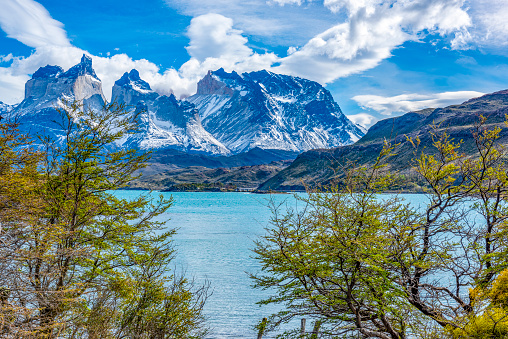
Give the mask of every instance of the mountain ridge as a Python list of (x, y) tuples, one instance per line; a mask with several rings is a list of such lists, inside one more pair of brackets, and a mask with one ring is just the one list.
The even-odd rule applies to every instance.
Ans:
[[(345, 116), (329, 92), (316, 82), (304, 79), (262, 71), (239, 74), (235, 72), (228, 73), (221, 69), (209, 72), (199, 83), (197, 94), (179, 101), (174, 95), (162, 95), (152, 90), (148, 82), (141, 79), (138, 70), (132, 69), (114, 83), (111, 99), (125, 105), (131, 111), (139, 115), (139, 132), (123, 140), (121, 146), (160, 151), (167, 149), (218, 156), (240, 154), (256, 148), (272, 149), (297, 153), (320, 146), (327, 147), (352, 143), (363, 135), (362, 131)], [(92, 66), (92, 59), (84, 54), (79, 63), (65, 71), (59, 66), (47, 66), (39, 68), (25, 84), (25, 99), (19, 104), (12, 107), (0, 106), (0, 112), (7, 112), (24, 117), (21, 121), (31, 133), (48, 134), (58, 139), (59, 132), (54, 122), (58, 116), (57, 110), (64, 107), (64, 102), (81, 101), (86, 109), (100, 109), (106, 101), (102, 91), (102, 84)], [(203, 99), (196, 105), (197, 98)]]
[(353, 143), (363, 135), (362, 131), (345, 116), (328, 91), (316, 82), (296, 77), (276, 74), (265, 70), (239, 74), (235, 72), (228, 73), (221, 69), (209, 73), (198, 84), (197, 93), (185, 99), (196, 105), (201, 115), (203, 126), (234, 153), (240, 152), (256, 147), (302, 151), (320, 147), (330, 147)]
[(356, 166), (372, 165), (382, 149), (385, 139), (395, 145), (394, 155), (387, 164), (388, 169), (396, 171), (402, 174), (411, 175), (412, 159), (417, 155), (414, 148), (406, 137), (419, 138), (421, 142), (419, 152), (424, 148), (429, 152), (433, 152), (431, 132), (441, 133), (445, 132), (456, 141), (462, 140), (461, 151), (472, 156), (474, 149), (473, 139), (471, 133), (471, 128), (479, 119), (480, 115), (486, 117), (486, 127), (501, 127), (499, 143), (508, 145), (508, 129), (505, 124), (508, 108), (508, 90), (503, 90), (471, 99), (461, 104), (434, 109), (430, 108), (413, 112), (409, 112), (401, 116), (382, 120), (372, 126), (364, 137), (354, 144), (330, 149), (318, 149), (304, 152), (295, 159), (292, 164), (259, 186), (260, 190), (305, 190), (305, 185), (313, 187), (328, 183), (339, 175), (341, 167), (352, 163)]

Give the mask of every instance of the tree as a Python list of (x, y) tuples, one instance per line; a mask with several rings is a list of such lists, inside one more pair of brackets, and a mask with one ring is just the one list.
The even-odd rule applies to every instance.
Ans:
[(441, 338), (458, 335), (463, 338), (474, 322), (505, 328), (506, 310), (494, 302), (490, 289), (504, 279), (500, 273), (507, 268), (506, 251), (508, 209), (506, 205), (508, 187), (507, 166), (504, 148), (496, 142), (501, 128), (485, 129), (486, 118), (480, 117), (472, 132), (476, 153), (468, 156), (460, 152), (461, 143), (450, 139), (446, 133), (433, 135), (433, 150), (422, 149), (418, 139), (410, 140), (415, 147), (415, 170), (426, 184), (428, 201), (425, 207), (410, 206), (398, 195), (381, 196), (377, 194), (393, 186), (397, 175), (381, 169), (393, 149), (387, 143), (374, 166), (350, 170), (339, 185), (322, 192), (309, 190), (308, 197), (296, 196), (297, 200), (304, 203), (304, 209), (280, 212), (281, 206), (274, 206), (272, 224), (266, 236), (257, 243), (255, 252), (262, 265), (262, 272), (253, 277), (258, 288), (275, 289), (278, 293), (261, 303), (283, 303), (286, 309), (270, 317), (272, 327), (298, 316), (312, 317), (321, 322), (322, 336), (377, 338)]
[(171, 206), (172, 200), (146, 194), (130, 200), (117, 198), (112, 191), (125, 187), (148, 158), (148, 154), (116, 147), (115, 143), (136, 128), (136, 116), (120, 105), (106, 104), (100, 112), (85, 108), (78, 102), (66, 103), (60, 111), (63, 134), (60, 141), (41, 137), (37, 161), (19, 167), (8, 159), (19, 159), (18, 152), (24, 141), (19, 137), (20, 145), (12, 141), (2, 143), (11, 155), (1, 161), (6, 170), (0, 174), (0, 183), (22, 183), (3, 186), (0, 195), (3, 201), (10, 201), (8, 209), (2, 208), (2, 231), (0, 235), (2, 250), (0, 281), (2, 292), (3, 334), (8, 337), (50, 338), (200, 338), (206, 331), (203, 322), (202, 308), (207, 294), (206, 288), (196, 289), (184, 278), (168, 274), (170, 262), (174, 255), (170, 240), (175, 230), (165, 231), (164, 222), (154, 220)]

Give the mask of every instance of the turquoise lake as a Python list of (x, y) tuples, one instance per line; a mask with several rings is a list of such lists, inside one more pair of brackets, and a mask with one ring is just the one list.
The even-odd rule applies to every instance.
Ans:
[[(265, 228), (269, 226), (271, 214), (268, 204), (270, 198), (279, 203), (283, 202), (295, 208), (295, 198), (289, 194), (261, 195), (246, 193), (163, 193), (166, 197), (173, 196), (175, 203), (160, 220), (168, 220), (167, 227), (179, 229), (174, 237), (174, 244), (177, 252), (174, 264), (177, 271), (185, 271), (188, 278), (194, 277), (198, 285), (208, 280), (213, 294), (208, 299), (205, 309), (209, 326), (213, 329), (208, 339), (237, 338), (256, 338), (257, 334), (253, 328), (258, 321), (278, 310), (275, 306), (260, 306), (255, 303), (269, 295), (268, 292), (252, 288), (252, 281), (247, 274), (257, 272), (261, 267), (253, 257), (254, 241), (265, 234)], [(425, 201), (425, 195), (403, 195), (410, 201), (417, 204)], [(141, 193), (140, 191), (116, 191), (117, 196), (126, 198), (133, 197)], [(264, 336), (263, 338), (275, 338), (275, 332)], [(299, 320), (294, 322), (293, 326), (298, 326)]]

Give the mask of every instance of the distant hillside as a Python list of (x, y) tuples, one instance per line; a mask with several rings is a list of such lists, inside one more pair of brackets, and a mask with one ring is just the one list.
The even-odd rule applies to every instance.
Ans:
[(298, 156), (292, 164), (267, 181), (260, 185), (259, 189), (266, 190), (304, 190), (304, 184), (313, 185), (325, 183), (335, 176), (335, 170), (349, 161), (353, 162), (357, 165), (367, 165), (373, 163), (383, 146), (384, 139), (400, 144), (395, 150), (395, 156), (391, 158), (388, 165), (390, 169), (408, 173), (412, 165), (411, 161), (414, 156), (414, 150), (405, 137), (420, 137), (422, 148), (432, 151), (432, 141), (430, 132), (433, 125), (438, 125), (437, 132), (446, 130), (456, 141), (463, 140), (462, 151), (468, 153), (474, 152), (471, 128), (481, 114), (487, 118), (487, 125), (491, 127), (498, 126), (502, 128), (500, 143), (508, 144), (508, 130), (504, 124), (508, 110), (508, 89), (472, 99), (461, 104), (435, 109), (427, 109), (415, 112), (410, 112), (399, 117), (387, 119), (378, 122), (368, 130), (367, 134), (356, 143), (352, 145), (328, 149), (318, 149), (305, 152)]
[[(269, 164), (262, 164), (249, 166), (209, 168), (201, 166), (191, 166), (183, 168), (167, 168), (163, 170), (159, 167), (153, 173), (144, 175), (131, 183), (130, 188), (138, 189), (169, 190), (180, 185), (213, 185), (207, 188), (218, 188), (214, 185), (234, 186), (235, 189), (248, 189), (252, 190), (256, 188), (263, 182), (272, 177), (283, 169), (290, 165), (291, 160), (283, 160), (279, 161), (275, 161)], [(180, 186), (178, 191), (182, 190)]]

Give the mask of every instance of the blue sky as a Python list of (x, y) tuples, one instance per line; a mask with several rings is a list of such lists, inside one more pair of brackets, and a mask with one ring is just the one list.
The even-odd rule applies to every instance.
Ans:
[(224, 68), (241, 72), (263, 69), (308, 78), (326, 86), (347, 115), (354, 121), (368, 126), (380, 119), (425, 107), (438, 107), (461, 102), (481, 94), (508, 88), (508, 0), (502, 0), (186, 0), (103, 0), (73, 1), (39, 0), (1, 0), (0, 23), (0, 101), (13, 104), (23, 100), (24, 84), (38, 67), (50, 64), (68, 68), (77, 63), (83, 52), (92, 56), (95, 70), (102, 81), (106, 96), (110, 95), (112, 85), (124, 72), (134, 68), (160, 93), (174, 92), (177, 96), (193, 94), (197, 82), (210, 69)]

